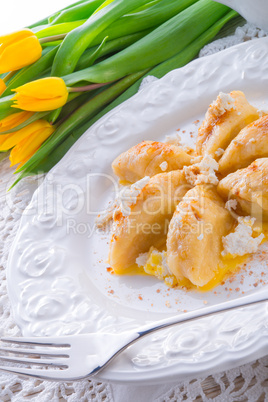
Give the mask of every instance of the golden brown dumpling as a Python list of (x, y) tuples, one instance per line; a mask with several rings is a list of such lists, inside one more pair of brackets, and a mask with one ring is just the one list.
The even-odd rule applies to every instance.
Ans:
[(230, 231), (234, 222), (233, 218), (225, 206), (224, 202), (217, 193), (216, 188), (211, 185), (198, 185), (187, 192), (183, 199), (177, 207), (170, 223), (167, 239), (167, 262), (170, 270), (175, 275), (179, 282), (185, 278), (191, 281), (192, 284), (201, 287), (207, 284), (215, 275), (223, 248), (222, 241), (222, 237), (227, 235)]
[(133, 183), (146, 176), (152, 177), (153, 176), (160, 173), (167, 172), (183, 168), (184, 165), (190, 165), (192, 157), (181, 148), (178, 146), (166, 143), (149, 141), (144, 141), (118, 156), (114, 161), (112, 165), (113, 171), (121, 180)]
[(239, 91), (233, 91), (229, 94), (220, 93), (216, 101), (211, 104), (206, 114), (204, 121), (199, 129), (196, 147), (196, 151), (198, 155), (210, 154), (214, 159), (218, 160), (221, 154), (233, 139), (246, 125), (259, 118), (257, 111), (254, 107), (249, 104), (243, 92)]
[(238, 204), (238, 212), (242, 212), (242, 213), (260, 218), (268, 219), (268, 158), (260, 158), (253, 162), (251, 165), (246, 168), (242, 169), (230, 174), (220, 181), (218, 188), (219, 194), (226, 199), (233, 198), (237, 200)]
[(185, 179), (183, 172), (178, 170), (172, 172), (159, 174), (150, 179), (147, 185), (141, 191), (135, 203), (129, 207), (129, 211), (124, 216), (121, 211), (114, 217), (114, 226), (110, 244), (109, 257), (109, 263), (116, 273), (122, 273), (134, 264), (138, 256), (142, 253), (148, 252), (151, 246), (158, 248), (164, 247), (166, 240), (166, 236), (169, 222), (177, 205), (188, 190), (190, 188)]
[(219, 162), (219, 171), (223, 176), (242, 168), (246, 167), (255, 160), (262, 157), (268, 157), (268, 114), (250, 124), (243, 129), (228, 146)]

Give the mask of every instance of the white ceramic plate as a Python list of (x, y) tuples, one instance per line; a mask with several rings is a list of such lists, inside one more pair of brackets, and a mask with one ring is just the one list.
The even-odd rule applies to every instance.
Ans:
[[(177, 289), (169, 289), (155, 278), (134, 276), (114, 276), (107, 271), (108, 234), (98, 232), (94, 226), (96, 212), (104, 208), (113, 197), (114, 182), (110, 180), (112, 160), (120, 153), (142, 140), (160, 140), (179, 129), (184, 143), (193, 143), (198, 129), (198, 120), (202, 119), (208, 106), (220, 91), (242, 90), (253, 104), (265, 109), (268, 84), (268, 39), (264, 38), (234, 47), (212, 56), (196, 60), (183, 68), (172, 72), (159, 81), (148, 85), (138, 94), (108, 114), (87, 131), (62, 160), (47, 176), (44, 182), (34, 194), (31, 203), (23, 215), (20, 227), (10, 255), (8, 267), (8, 288), (16, 320), (24, 335), (52, 335), (86, 333), (104, 331), (119, 332), (153, 320), (157, 320), (174, 314), (237, 297), (255, 290), (263, 284), (257, 281), (267, 279), (267, 246), (262, 246), (260, 253), (250, 261), (245, 273), (238, 275), (233, 283), (228, 281), (214, 292), (204, 293), (185, 292)], [(240, 365), (265, 355), (268, 349), (267, 327), (268, 323), (267, 305), (263, 304), (200, 320), (150, 336), (131, 347), (99, 375), (99, 379), (122, 382), (157, 383), (199, 376)]]

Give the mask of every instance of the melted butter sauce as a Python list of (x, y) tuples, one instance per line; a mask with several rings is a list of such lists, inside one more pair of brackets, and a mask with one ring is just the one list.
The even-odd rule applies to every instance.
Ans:
[(192, 289), (197, 289), (200, 291), (205, 292), (209, 291), (213, 289), (219, 285), (231, 276), (239, 272), (240, 270), (242, 265), (248, 260), (249, 254), (243, 256), (229, 257), (221, 258), (215, 275), (214, 278), (205, 285), (202, 287), (197, 287), (193, 285), (190, 283)]
[(118, 274), (121, 275), (129, 275), (131, 276), (136, 275), (147, 275), (145, 276), (149, 275), (144, 271), (144, 267), (140, 266), (136, 265), (138, 264), (133, 264), (133, 265), (129, 267), (121, 273)]
[[(202, 287), (198, 287), (193, 284), (186, 278), (178, 282), (174, 276), (173, 286), (177, 286), (182, 287), (193, 290), (198, 290), (204, 292), (210, 291), (219, 285), (229, 277), (234, 274), (238, 272), (243, 264), (247, 261), (249, 255), (244, 256), (240, 256), (233, 258), (222, 258), (219, 264), (217, 272), (214, 277), (209, 283)], [(137, 264), (133, 264), (132, 266), (127, 268), (124, 272), (118, 275), (136, 275), (155, 276), (156, 271), (155, 267), (147, 264), (147, 272), (145, 272), (144, 267), (138, 266)], [(168, 280), (167, 285), (170, 286), (170, 282)]]
[[(209, 291), (213, 289), (219, 285), (229, 277), (239, 271), (241, 267), (247, 260), (250, 255), (243, 256), (239, 256), (234, 258), (222, 258), (219, 264), (217, 272), (212, 280), (202, 287), (198, 287), (193, 284), (186, 278), (178, 282), (174, 276), (172, 276), (174, 279), (174, 286), (182, 287), (193, 290), (197, 290), (203, 292)], [(150, 270), (152, 272), (148, 274), (149, 268), (147, 263), (147, 272), (144, 271), (144, 267), (140, 267), (136, 264), (132, 264), (134, 265), (125, 270), (124, 273), (120, 273), (119, 275), (139, 275), (154, 276), (155, 270), (153, 266)], [(170, 286), (170, 282), (167, 282), (167, 285)]]
[[(201, 287), (196, 286), (190, 282), (187, 278), (179, 281), (172, 275), (165, 278), (164, 279), (167, 286), (180, 287), (186, 288), (192, 290), (197, 290), (201, 292), (205, 292), (210, 291), (221, 284), (229, 278), (239, 272), (242, 266), (246, 263), (248, 259), (252, 254), (247, 254), (243, 256), (230, 256), (221, 257), (215, 274), (214, 278), (205, 285)], [(136, 275), (157, 276), (155, 273), (161, 269), (161, 259), (155, 256), (153, 260), (150, 255), (146, 264), (146, 273), (145, 271), (145, 267), (134, 264), (118, 275)], [(255, 222), (253, 229), (253, 237), (258, 237), (262, 232), (265, 236), (262, 243), (268, 241), (268, 222)], [(171, 284), (170, 278), (174, 279), (173, 280), (173, 284)]]

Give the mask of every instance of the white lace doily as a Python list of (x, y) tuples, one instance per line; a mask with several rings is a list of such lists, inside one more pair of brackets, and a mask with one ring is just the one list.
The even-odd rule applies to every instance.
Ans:
[[(200, 379), (195, 379), (185, 382), (168, 385), (139, 387), (126, 385), (106, 384), (88, 380), (71, 383), (57, 383), (23, 379), (13, 375), (1, 374), (0, 400), (5, 402), (9, 401), (20, 402), (28, 400), (42, 402), (48, 401), (55, 402), (61, 401), (76, 402), (84, 401), (127, 402), (151, 402), (203, 401), (228, 402), (248, 401), (257, 402), (268, 401), (268, 356), (257, 361), (225, 372)], [(7, 294), (5, 269), (10, 248), (18, 227), (21, 215), (28, 204), (35, 189), (42, 178), (38, 177), (25, 179), (14, 189), (7, 194), (7, 190), (14, 179), (12, 171), (9, 167), (9, 161), (6, 159), (0, 163), (1, 178), (0, 183), (0, 313), (0, 335), (19, 336), (19, 330), (13, 319)], [(215, 41), (202, 49), (199, 56), (209, 55), (244, 41), (266, 36), (265, 32), (256, 28), (249, 23), (237, 29), (234, 35)], [(147, 77), (143, 85), (152, 81), (155, 77)]]
[(261, 29), (257, 28), (253, 25), (247, 22), (243, 27), (237, 27), (234, 35), (228, 36), (224, 38), (219, 39), (205, 46), (199, 53), (199, 57), (207, 56), (213, 54), (230, 47), (246, 41), (261, 38), (268, 35), (267, 33)]

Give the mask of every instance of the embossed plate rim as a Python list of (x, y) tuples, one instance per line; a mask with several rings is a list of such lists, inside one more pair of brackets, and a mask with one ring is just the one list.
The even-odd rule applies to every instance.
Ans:
[[(63, 173), (71, 166), (70, 161), (76, 158), (83, 145), (90, 139), (90, 135), (108, 123), (111, 117), (119, 119), (118, 124), (126, 119), (137, 101), (152, 109), (152, 114), (148, 113), (148, 118), (152, 118), (156, 106), (153, 102), (154, 99), (147, 99), (149, 94), (157, 94), (161, 97), (163, 88), (173, 96), (172, 101), (181, 97), (180, 102), (184, 101), (182, 96), (185, 95), (185, 101), (190, 106), (194, 103), (190, 96), (203, 96), (207, 85), (212, 85), (212, 81), (208, 81), (207, 74), (208, 68), (216, 67), (217, 73), (213, 79), (219, 78), (219, 73), (229, 70), (239, 78), (241, 83), (245, 78), (254, 84), (259, 77), (254, 77), (254, 72), (259, 63), (258, 57), (263, 54), (263, 49), (267, 50), (268, 38), (235, 46), (217, 54), (198, 59), (181, 69), (173, 71), (160, 80), (148, 86), (132, 98), (109, 113), (91, 127), (56, 166), (52, 170), (43, 183), (34, 194), (31, 203), (24, 213), (16, 238), (12, 246), (8, 263), (8, 289), (16, 320), (25, 332), (26, 321), (25, 314), (27, 306), (20, 304), (18, 298), (17, 291), (22, 291), (15, 282), (18, 278), (18, 272), (21, 262), (20, 255), (24, 253), (22, 239), (27, 243), (27, 234), (34, 236), (33, 227), (29, 225), (37, 218), (34, 214), (34, 205), (37, 204), (38, 198), (49, 186), (49, 177), (55, 178), (55, 182), (60, 179), (67, 180)], [(102, 380), (120, 382), (147, 383), (157, 383), (161, 381), (172, 381), (179, 377), (180, 379), (205, 375), (212, 371), (221, 371), (248, 362), (264, 355), (268, 345), (266, 332), (255, 330), (254, 335), (248, 345), (248, 349), (244, 350), (243, 346), (214, 355), (213, 359), (209, 359), (209, 353), (205, 354), (203, 360), (195, 361), (195, 355), (189, 363), (172, 365), (172, 357), (168, 362), (157, 367), (152, 366), (147, 372), (141, 369), (125, 366), (119, 358), (118, 366), (113, 363), (97, 377)], [(133, 346), (123, 354), (131, 362), (131, 353)], [(253, 317), (257, 311), (256, 307), (247, 308), (247, 314), (251, 312)], [(207, 319), (197, 321), (199, 326), (207, 327)], [(72, 173), (74, 181), (78, 180), (75, 165)], [(191, 81), (193, 87), (189, 90), (183, 83)], [(267, 306), (263, 306), (262, 311), (268, 319)], [(144, 125), (152, 126), (154, 122), (149, 119)], [(196, 326), (186, 324), (185, 329), (190, 329)], [(202, 88), (202, 95), (199, 88), (193, 86), (198, 83)], [(233, 63), (235, 54), (237, 58), (235, 66)], [(226, 313), (227, 320), (231, 317), (230, 313)], [(246, 52), (254, 47), (253, 53)], [(268, 75), (262, 78), (268, 80)], [(32, 211), (34, 218), (30, 219)], [(51, 235), (56, 236), (53, 230)], [(229, 77), (231, 83), (233, 77)], [(163, 121), (168, 117), (164, 116)]]

